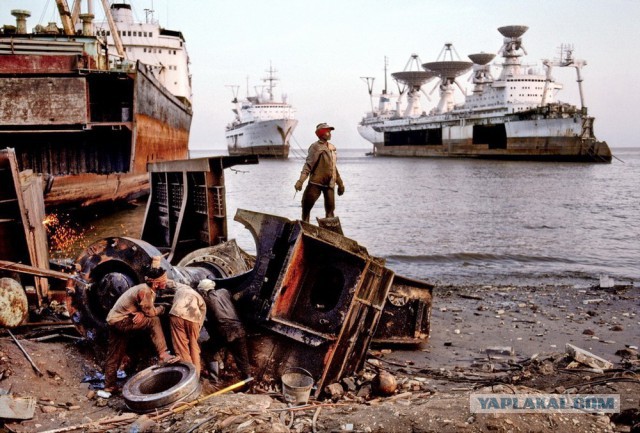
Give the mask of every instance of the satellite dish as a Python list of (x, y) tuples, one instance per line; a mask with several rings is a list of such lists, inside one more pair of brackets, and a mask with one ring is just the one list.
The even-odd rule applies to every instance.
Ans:
[(477, 54), (472, 54), (468, 55), (469, 59), (475, 64), (480, 65), (485, 65), (489, 63), (495, 56), (495, 54), (487, 53), (479, 53)]
[(516, 25), (507, 26), (499, 27), (498, 30), (504, 37), (517, 38), (521, 36), (528, 30), (529, 26)]
[(443, 79), (452, 79), (465, 73), (473, 66), (473, 62), (459, 61), (438, 61), (425, 63), (422, 66), (425, 70), (434, 72), (438, 76)]
[(392, 77), (401, 82), (407, 85), (415, 88), (420, 87), (424, 84), (429, 81), (437, 75), (436, 73), (429, 71), (405, 71), (401, 72), (391, 73)]

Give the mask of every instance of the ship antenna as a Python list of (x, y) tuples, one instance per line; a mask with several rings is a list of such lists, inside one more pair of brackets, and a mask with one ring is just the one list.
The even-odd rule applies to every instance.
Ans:
[(373, 77), (360, 77), (361, 79), (367, 83), (368, 92), (370, 96), (371, 109), (373, 113), (374, 111), (373, 102), (373, 98), (372, 94), (373, 90), (373, 85), (375, 78)]
[(150, 22), (150, 18), (151, 16), (151, 21), (153, 20), (153, 16), (154, 10), (152, 9), (146, 8), (144, 9), (145, 15), (145, 21), (148, 25)]
[(386, 94), (387, 92), (387, 72), (388, 62), (388, 58), (386, 55), (384, 58), (384, 83), (383, 94)]
[(267, 91), (269, 95), (269, 100), (272, 101), (274, 100), (273, 93), (273, 89), (275, 86), (274, 82), (278, 80), (274, 75), (277, 70), (274, 70), (270, 61), (270, 66), (268, 70), (266, 72), (270, 73), (269, 74), (266, 79), (265, 77), (263, 80), (265, 82), (269, 82), (269, 85), (267, 87)]
[(225, 87), (227, 87), (232, 90), (233, 98), (232, 103), (237, 103), (238, 101), (237, 97), (239, 89), (240, 86), (236, 85), (225, 85)]

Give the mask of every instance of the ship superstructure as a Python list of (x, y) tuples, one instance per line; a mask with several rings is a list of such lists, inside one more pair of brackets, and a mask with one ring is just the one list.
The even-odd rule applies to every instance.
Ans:
[[(521, 37), (529, 28), (525, 26), (505, 26), (498, 29), (504, 38), (499, 54), (503, 58), (500, 74), (494, 74), (491, 63), (496, 55), (489, 53), (470, 54), (469, 61), (459, 60), (452, 44), (446, 43), (436, 61), (422, 64), (421, 70), (415, 67), (392, 75), (402, 87), (401, 96), (406, 90), (407, 100), (404, 110), (400, 105), (401, 97), (395, 110), (373, 110), (362, 119), (358, 126), (359, 133), (374, 145), (374, 154), (384, 156), (452, 157), (589, 162), (611, 162), (611, 151), (605, 142), (596, 141), (593, 131), (594, 118), (588, 116), (583, 95), (581, 69), (587, 62), (573, 58), (573, 47), (562, 46), (559, 60), (544, 60), (545, 73), (538, 73), (533, 69), (522, 64), (521, 57), (526, 54)], [(553, 79), (551, 72), (554, 66), (576, 68), (581, 107), (558, 101), (557, 94), (564, 87)], [(423, 111), (419, 101), (422, 93), (428, 96), (422, 86), (432, 79), (438, 80), (432, 91), (438, 90), (440, 98), (437, 104), (428, 111)], [(465, 96), (464, 104), (456, 104), (457, 89), (465, 93), (456, 78), (470, 71), (474, 90)]]
[[(116, 3), (111, 6), (111, 15), (118, 32), (119, 39), (123, 49), (123, 59), (112, 55), (110, 60), (112, 68), (120, 61), (139, 61), (147, 66), (159, 82), (173, 95), (190, 104), (192, 100), (191, 75), (189, 69), (189, 58), (184, 37), (180, 31), (170, 30), (161, 27), (153, 15), (154, 11), (145, 9), (145, 22), (138, 22), (134, 20), (132, 9), (129, 4)], [(108, 19), (100, 23), (96, 23), (96, 33), (106, 38), (109, 52), (118, 53), (118, 45), (111, 32)]]
[(80, 14), (80, 1), (70, 10), (65, 0), (56, 0), (61, 17), (62, 29), (55, 24), (38, 25), (29, 33), (27, 27), (30, 11), (12, 10), (17, 26), (4, 25), (0, 34), (0, 111), (0, 142), (2, 146), (14, 148), (20, 169), (42, 174), (46, 182), (45, 206), (82, 206), (117, 200), (125, 200), (146, 194), (149, 190), (147, 163), (188, 158), (188, 142), (192, 116), (190, 79), (184, 38), (180, 32), (164, 30), (156, 22), (134, 23), (130, 4), (115, 3), (105, 10), (106, 23), (95, 25), (91, 2), (87, 2), (87, 10)]
[(274, 89), (278, 80), (274, 70), (271, 66), (267, 71), (268, 75), (262, 80), (268, 84), (254, 96), (248, 96), (243, 100), (239, 100), (237, 96), (239, 86), (231, 86), (234, 96), (232, 102), (234, 106), (233, 110), (235, 117), (233, 121), (226, 126), (225, 133), (229, 155), (256, 155), (260, 157), (279, 158), (288, 159), (291, 138), (298, 122), (295, 118), (295, 108), (287, 102), (287, 98), (283, 94), (280, 101), (276, 100), (274, 93)]

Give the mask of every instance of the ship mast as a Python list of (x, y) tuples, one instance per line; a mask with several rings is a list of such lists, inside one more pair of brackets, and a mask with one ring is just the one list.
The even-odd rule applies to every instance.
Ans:
[(275, 86), (275, 82), (279, 80), (275, 76), (275, 72), (277, 72), (277, 70), (273, 69), (272, 65), (270, 62), (270, 67), (266, 71), (269, 75), (265, 78), (263, 78), (263, 82), (267, 82), (269, 83), (267, 87), (267, 92), (269, 96), (269, 102), (273, 102), (274, 100), (274, 96), (273, 89)]
[(581, 108), (585, 110), (585, 103), (582, 84), (583, 80), (581, 73), (582, 67), (586, 66), (587, 62), (584, 60), (574, 59), (573, 54), (573, 46), (561, 44), (559, 49), (560, 53), (560, 59), (555, 61), (551, 61), (547, 59), (543, 60), (543, 64), (547, 69), (546, 74), (547, 78), (545, 81), (545, 85), (542, 104), (545, 105), (548, 92), (549, 83), (553, 80), (551, 76), (551, 71), (554, 66), (567, 67), (574, 67), (576, 70), (578, 87), (580, 98)]
[(370, 97), (371, 111), (373, 113), (375, 112), (373, 104), (373, 85), (375, 78), (376, 77), (359, 77), (364, 81), (365, 81), (367, 85), (368, 91)]

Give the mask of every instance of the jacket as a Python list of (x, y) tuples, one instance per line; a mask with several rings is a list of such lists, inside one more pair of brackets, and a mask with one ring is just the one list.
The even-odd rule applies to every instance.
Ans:
[(301, 172), (299, 181), (302, 183), (309, 177), (309, 183), (325, 187), (333, 188), (336, 185), (343, 187), (343, 182), (337, 168), (337, 154), (335, 146), (329, 142), (316, 141), (309, 148), (307, 157), (305, 163)]
[(172, 306), (168, 314), (176, 316), (188, 321), (196, 323), (202, 328), (206, 313), (206, 308), (204, 300), (200, 294), (189, 286), (180, 283), (176, 283), (177, 288), (176, 289), (172, 305)]
[(141, 311), (145, 316), (150, 317), (158, 316), (164, 313), (165, 309), (164, 306), (155, 307), (154, 303), (156, 298), (156, 294), (154, 290), (149, 287), (146, 283), (141, 283), (125, 291), (118, 299), (108, 314), (106, 319), (107, 323), (111, 325), (124, 319), (129, 316)]

